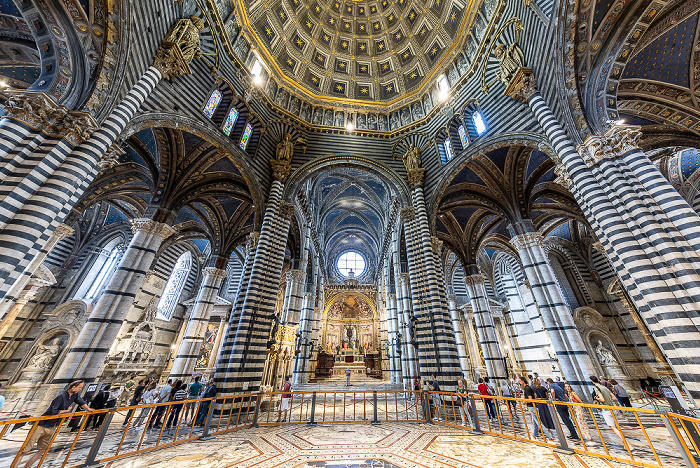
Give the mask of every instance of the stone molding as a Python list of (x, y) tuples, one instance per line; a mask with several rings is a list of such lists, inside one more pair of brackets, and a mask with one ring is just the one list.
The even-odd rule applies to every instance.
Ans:
[(92, 115), (85, 112), (73, 111), (59, 104), (48, 94), (43, 92), (20, 90), (6, 90), (9, 97), (6, 105), (7, 113), (6, 117), (23, 123), (36, 131), (42, 131), (50, 136), (66, 139), (72, 146), (77, 146), (90, 137), (95, 130), (99, 129), (99, 125)]
[(407, 222), (415, 219), (415, 211), (414, 207), (411, 206), (402, 208), (400, 214), (402, 221)]
[(97, 163), (100, 172), (103, 172), (119, 164), (119, 157), (125, 153), (125, 152), (118, 143), (113, 143)]
[(516, 250), (519, 251), (530, 248), (535, 247), (544, 247), (543, 239), (539, 232), (530, 232), (514, 236), (511, 240), (511, 243)]
[(287, 161), (283, 161), (275, 159), (271, 159), (270, 162), (273, 174), (273, 178), (280, 181), (284, 183), (291, 174), (292, 170), (291, 164)]
[(431, 244), (433, 251), (439, 255), (441, 254), (443, 246), (443, 241), (441, 240), (436, 236), (431, 236)]
[(207, 277), (224, 278), (227, 276), (227, 271), (225, 270), (213, 267), (207, 267), (202, 270), (203, 277)]
[(572, 183), (572, 181), (565, 167), (561, 162), (555, 166), (554, 171), (556, 177), (553, 182), (567, 189), (569, 189)]
[(133, 233), (144, 232), (148, 234), (158, 236), (164, 239), (173, 235), (178, 231), (176, 229), (166, 224), (157, 222), (148, 218), (133, 218), (131, 228)]
[(304, 271), (296, 269), (292, 270), (289, 270), (286, 275), (287, 281), (294, 281), (301, 282), (304, 278)]
[(256, 250), (260, 236), (260, 232), (251, 232), (246, 238), (246, 242), (245, 249), (246, 255), (248, 255)]
[(464, 281), (466, 286), (469, 287), (475, 287), (479, 285), (484, 285), (485, 283), (485, 276), (480, 274), (472, 274), (474, 275), (465, 276)]
[(536, 88), (536, 80), (533, 75), (532, 69), (525, 67), (521, 67), (516, 73), (504, 92), (504, 95), (523, 103), (527, 103), (534, 94), (538, 92)]
[(593, 167), (605, 159), (612, 159), (621, 156), (630, 151), (639, 150), (639, 141), (642, 135), (640, 126), (618, 124), (614, 123), (602, 136), (594, 135), (587, 138), (583, 144), (578, 145), (577, 149), (588, 166)]
[(53, 234), (57, 239), (57, 241), (59, 241), (63, 239), (68, 237), (74, 233), (74, 229), (71, 227), (65, 224), (61, 223), (56, 228)]
[(414, 189), (419, 186), (423, 185), (425, 173), (425, 169), (421, 168), (412, 170), (407, 173), (407, 178), (411, 189)]

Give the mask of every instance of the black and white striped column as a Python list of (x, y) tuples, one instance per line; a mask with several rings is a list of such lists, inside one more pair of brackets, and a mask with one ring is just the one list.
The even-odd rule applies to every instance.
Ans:
[(595, 375), (595, 371), (583, 341), (574, 323), (573, 317), (556, 282), (555, 275), (550, 266), (545, 252), (542, 238), (529, 221), (525, 221), (516, 226), (510, 226), (511, 233), (516, 235), (510, 241), (519, 254), (523, 268), (541, 315), (543, 323), (558, 359), (563, 377), (573, 386), (583, 389), (588, 385), (589, 375)]
[(466, 341), (462, 329), (461, 321), (459, 315), (456, 305), (456, 295), (448, 295), (448, 306), (455, 336), (458, 357), (463, 377), (466, 379), (470, 378), (469, 371), (469, 360), (466, 348)]
[[(465, 281), (475, 319), (477, 333), (484, 359), (488, 376), (497, 388), (504, 384), (508, 377), (507, 371), (498, 341), (494, 321), (492, 316), (485, 286), (485, 276), (478, 274), (472, 274), (465, 277)], [(465, 271), (470, 270), (467, 267)]]
[(111, 279), (95, 305), (80, 333), (69, 350), (64, 360), (51, 383), (56, 384), (66, 384), (79, 378), (90, 382), (98, 376), (98, 372), (116, 337), (127, 313), (129, 311), (162, 242), (176, 232), (171, 226), (148, 219), (141, 218), (132, 220), (133, 237)]
[(390, 369), (391, 383), (396, 384), (401, 383), (401, 365), (398, 348), (398, 337), (399, 329), (397, 311), (397, 301), (396, 294), (390, 293), (387, 296), (386, 308), (387, 310), (387, 327), (389, 346)]
[(180, 379), (185, 380), (191, 376), (198, 358), (210, 317), (215, 305), (217, 294), (227, 274), (225, 270), (213, 267), (206, 267), (202, 273), (202, 282), (198, 292), (196, 300), (186, 324), (185, 332), (181, 341), (170, 372), (170, 377), (175, 380)]
[(397, 295), (397, 301), (400, 329), (402, 337), (402, 356), (401, 354), (403, 382), (404, 389), (409, 390), (413, 389), (412, 382), (414, 377), (418, 375), (419, 367), (417, 360), (414, 346), (410, 343), (410, 323), (412, 314), (410, 292), (409, 277), (409, 273), (400, 273), (396, 275), (398, 281)]
[(303, 299), (301, 317), (298, 330), (298, 353), (295, 358), (292, 383), (296, 385), (307, 383), (309, 378), (308, 365), (310, 357), (310, 347), (307, 345), (311, 338), (314, 321), (315, 292), (309, 292), (304, 294)]
[(303, 270), (289, 270), (286, 274), (286, 287), (284, 303), (282, 315), (280, 322), (283, 324), (294, 325), (298, 324), (300, 320), (300, 315), (303, 298), (302, 294), (304, 285), (305, 275)]

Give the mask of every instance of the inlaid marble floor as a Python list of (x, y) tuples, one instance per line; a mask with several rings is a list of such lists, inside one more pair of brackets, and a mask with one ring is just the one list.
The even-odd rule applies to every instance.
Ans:
[(542, 468), (610, 468), (612, 464), (588, 457), (555, 454), (550, 448), (484, 435), (475, 436), (462, 430), (426, 424), (385, 423), (377, 426), (365, 424), (342, 424), (310, 426), (299, 425), (240, 430), (205, 441), (198, 441), (171, 447), (112, 462), (107, 468), (169, 468), (175, 466), (225, 468), (434, 468), (452, 467), (459, 468), (473, 467), (506, 468), (536, 466)]

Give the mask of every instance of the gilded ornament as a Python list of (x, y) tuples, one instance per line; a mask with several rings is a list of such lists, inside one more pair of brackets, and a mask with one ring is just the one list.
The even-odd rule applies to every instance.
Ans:
[(166, 36), (156, 53), (153, 66), (158, 69), (164, 79), (170, 80), (173, 77), (191, 73), (189, 65), (194, 58), (198, 58), (202, 56), (199, 36), (204, 28), (204, 24), (202, 20), (196, 16), (192, 16), (188, 19), (180, 19)]
[(530, 68), (522, 67), (516, 73), (504, 92), (505, 95), (523, 103), (527, 103), (530, 98), (537, 92), (535, 79)]

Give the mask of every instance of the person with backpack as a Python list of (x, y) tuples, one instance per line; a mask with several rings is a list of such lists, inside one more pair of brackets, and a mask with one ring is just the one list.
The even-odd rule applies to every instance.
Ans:
[[(204, 385), (200, 381), (200, 376), (196, 376), (191, 384), (190, 383), (187, 400), (194, 400), (198, 399)], [(190, 414), (192, 414), (193, 418), (199, 403), (195, 401), (189, 401), (185, 406), (185, 410), (183, 418), (186, 424), (190, 424), (191, 422), (189, 418)]]
[[(176, 401), (180, 402), (184, 401), (187, 395), (187, 389), (183, 384), (181, 380), (177, 380), (171, 392), (171, 397), (170, 401)], [(167, 420), (165, 430), (170, 430), (171, 427), (176, 426), (178, 422), (179, 414), (183, 406), (183, 403), (175, 404), (170, 406), (170, 414)]]
[[(597, 376), (590, 376), (590, 379), (594, 386), (594, 389), (592, 393), (592, 399), (599, 404), (607, 406), (613, 406), (612, 394), (608, 388), (602, 385)], [(606, 424), (620, 439), (624, 440), (624, 437), (618, 428), (614, 417), (610, 409), (601, 409), (600, 413)]]
[(277, 423), (279, 423), (281, 418), (281, 413), (284, 412), (284, 419), (280, 422), (286, 422), (287, 418), (287, 414), (290, 408), (291, 398), (291, 384), (289, 381), (290, 377), (288, 375), (282, 389), (282, 394), (281, 401), (278, 413), (278, 418)]

